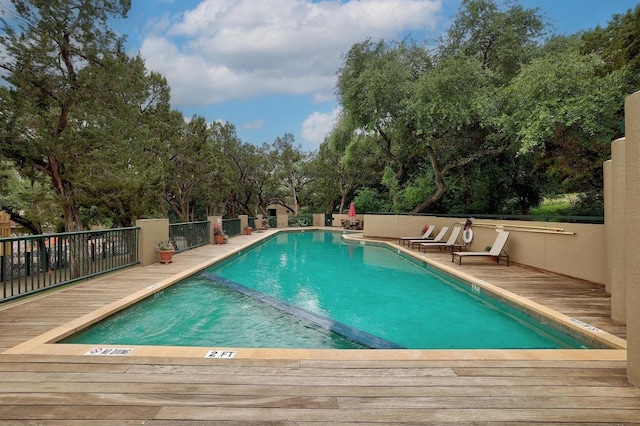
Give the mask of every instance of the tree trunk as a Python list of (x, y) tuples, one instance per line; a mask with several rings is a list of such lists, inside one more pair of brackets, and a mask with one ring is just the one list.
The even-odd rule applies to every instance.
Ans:
[(340, 214), (341, 213), (344, 211), (346, 203), (346, 195), (348, 195), (344, 192), (343, 191), (341, 198), (339, 210)]
[(478, 152), (473, 155), (443, 166), (439, 162), (435, 152), (431, 146), (426, 147), (427, 154), (434, 172), (434, 178), (436, 185), (436, 189), (432, 194), (413, 209), (410, 213), (419, 213), (424, 212), (427, 208), (440, 199), (446, 193), (447, 187), (443, 179), (446, 174), (452, 170), (466, 165), (480, 158), (487, 156), (501, 154), (507, 149), (507, 144), (501, 147), (488, 149)]
[(472, 198), (471, 190), (469, 186), (469, 183), (468, 176), (465, 169), (463, 167), (460, 171), (461, 182), (463, 189), (464, 204), (467, 205), (471, 205), (473, 201)]
[[(88, 270), (88, 243), (86, 234), (75, 234), (68, 237), (68, 250), (70, 270), (70, 278), (77, 278), (87, 274)], [(77, 232), (83, 230), (79, 209), (71, 197), (67, 196), (63, 206), (65, 221), (65, 227), (67, 232)]]
[[(79, 208), (73, 196), (74, 192), (72, 183), (64, 179), (62, 169), (55, 157), (50, 156), (47, 163), (47, 167), (39, 167), (51, 177), (54, 188), (62, 201), (62, 208), (64, 216), (65, 228), (65, 232), (75, 232), (82, 231), (83, 227)], [(82, 235), (75, 235), (69, 237), (66, 248), (70, 267), (70, 277), (75, 278), (80, 277), (83, 273), (83, 264), (82, 260), (87, 258), (86, 254), (87, 248), (86, 236)]]
[(441, 167), (432, 146), (427, 146), (426, 151), (434, 172), (434, 178), (436, 185), (436, 190), (427, 198), (413, 209), (410, 213), (421, 213), (443, 196), (447, 189), (446, 184), (443, 179), (445, 169)]
[(294, 204), (293, 207), (294, 216), (298, 216), (299, 206), (299, 202), (296, 187), (294, 183), (296, 181), (292, 178), (290, 178), (290, 180), (292, 184), (292, 196)]

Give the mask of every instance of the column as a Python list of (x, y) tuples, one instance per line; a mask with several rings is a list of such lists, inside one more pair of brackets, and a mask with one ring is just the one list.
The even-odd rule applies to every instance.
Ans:
[(630, 189), (626, 194), (625, 200), (626, 223), (626, 230), (632, 238), (626, 238), (625, 245), (626, 292), (627, 298), (626, 310), (627, 326), (627, 378), (634, 386), (640, 386), (640, 239), (632, 233), (640, 230), (640, 181), (640, 91), (626, 97), (625, 106), (625, 130), (626, 188)]

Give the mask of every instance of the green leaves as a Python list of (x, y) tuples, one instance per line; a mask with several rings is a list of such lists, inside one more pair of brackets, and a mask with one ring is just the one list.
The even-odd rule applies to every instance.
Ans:
[(618, 71), (603, 75), (598, 72), (602, 59), (593, 54), (588, 55), (580, 54), (575, 45), (567, 45), (565, 49), (540, 57), (524, 67), (522, 71), (505, 90), (508, 106), (505, 117), (504, 123), (517, 136), (521, 151), (527, 151), (543, 145), (558, 132), (563, 132), (570, 128), (586, 143), (606, 143), (614, 138), (616, 130), (614, 126), (616, 113), (621, 108), (625, 93), (625, 72)]
[[(451, 27), (436, 49), (428, 50), (406, 40), (398, 43), (368, 40), (354, 45), (347, 55), (339, 76), (337, 89), (343, 108), (343, 121), (328, 139), (343, 155), (343, 161), (353, 157), (350, 152), (364, 140), (372, 147), (358, 158), (383, 158), (384, 175), (373, 174), (366, 187), (385, 189), (391, 210), (420, 212), (431, 208), (448, 192), (450, 185), (464, 185), (454, 189), (463, 195), (464, 203), (471, 205), (473, 185), (468, 184), (469, 173), (482, 173), (473, 169), (472, 164), (490, 157), (506, 161), (505, 155), (515, 156), (512, 169), (519, 175), (528, 167), (537, 167), (536, 174), (559, 182), (550, 186), (581, 187), (599, 184), (596, 171), (607, 156), (609, 142), (619, 136), (620, 107), (629, 87), (631, 65), (604, 72), (608, 61), (618, 60), (634, 50), (636, 44), (623, 39), (634, 31), (631, 16), (616, 17), (611, 27), (589, 38), (591, 50), (578, 38), (557, 37), (544, 41), (547, 28), (538, 9), (526, 9), (515, 2), (498, 3), (492, 0), (463, 0)], [(534, 185), (522, 185), (519, 178), (504, 183), (513, 194), (518, 211), (524, 211), (539, 198), (532, 193), (546, 185), (540, 178)], [(546, 149), (553, 153), (549, 159), (538, 157)], [(527, 152), (534, 161), (519, 162)], [(614, 53), (613, 45), (625, 48)], [(608, 52), (608, 57), (595, 52)], [(640, 14), (639, 6), (633, 16)]]
[(119, 224), (130, 224), (136, 216), (157, 209), (156, 203), (151, 209), (144, 196), (153, 194), (154, 180), (148, 170), (157, 171), (157, 159), (148, 154), (158, 151), (156, 132), (159, 114), (167, 110), (168, 88), (165, 80), (147, 72), (141, 58), (130, 58), (122, 52), (122, 41), (107, 25), (109, 19), (126, 15), (130, 5), (129, 0), (48, 1), (14, 0), (15, 8), (20, 17), (14, 20), (2, 19), (4, 34), (0, 40), (7, 54), (0, 61), (0, 65), (6, 72), (3, 76), (9, 84), (0, 94), (6, 113), (1, 124), (4, 137), (0, 141), (0, 154), (14, 162), (25, 176), (35, 169), (47, 178), (56, 195), (56, 201), (63, 211), (67, 230), (79, 230), (87, 220), (104, 222), (110, 219)]

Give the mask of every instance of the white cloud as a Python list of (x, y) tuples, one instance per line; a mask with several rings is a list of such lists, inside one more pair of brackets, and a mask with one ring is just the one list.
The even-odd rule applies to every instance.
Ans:
[(329, 101), (335, 101), (335, 93), (331, 92), (319, 92), (313, 94), (312, 103), (317, 104), (323, 103)]
[(300, 95), (332, 92), (335, 85), (335, 75), (343, 56), (354, 43), (367, 39), (394, 38), (407, 31), (421, 31), (435, 27), (442, 0), (353, 0), (344, 2), (333, 0), (313, 1), (305, 0), (203, 0), (196, 8), (176, 17), (164, 18), (157, 22), (141, 46), (140, 52), (145, 59), (148, 67), (166, 76), (172, 88), (172, 102), (178, 105), (206, 105), (234, 99), (246, 99), (269, 94)]
[(261, 129), (263, 128), (265, 124), (264, 120), (254, 120), (256, 121), (245, 123), (243, 124), (243, 128), (247, 130), (256, 130)]
[(304, 140), (314, 145), (316, 149), (324, 140), (326, 136), (330, 133), (333, 128), (340, 113), (340, 108), (336, 108), (331, 113), (325, 113), (315, 112), (306, 118), (302, 125), (301, 135)]

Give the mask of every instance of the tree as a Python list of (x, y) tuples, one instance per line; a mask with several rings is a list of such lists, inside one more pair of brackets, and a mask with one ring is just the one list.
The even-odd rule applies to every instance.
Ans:
[[(203, 117), (194, 116), (188, 123), (183, 122), (176, 128), (179, 129), (170, 141), (169, 155), (166, 167), (166, 191), (164, 197), (165, 202), (181, 222), (195, 221), (197, 208), (202, 198), (195, 195), (212, 191), (219, 153), (216, 148), (211, 130)], [(176, 117), (180, 114), (176, 113)]]
[(411, 203), (413, 213), (426, 211), (437, 203), (448, 190), (448, 176), (455, 171), (463, 173), (466, 166), (483, 158), (503, 154), (513, 142), (498, 119), (502, 114), (501, 88), (505, 86), (519, 73), (521, 65), (529, 62), (538, 52), (544, 25), (536, 9), (525, 9), (511, 1), (503, 11), (493, 0), (464, 0), (452, 26), (433, 54), (407, 41), (395, 44), (365, 42), (354, 45), (345, 58), (344, 65), (339, 72), (338, 92), (345, 116), (354, 129), (375, 142), (387, 160), (383, 183), (389, 193), (390, 209), (403, 210)]
[[(381, 153), (392, 167), (400, 181), (406, 179), (408, 167), (415, 163), (420, 156), (411, 142), (411, 128), (407, 127), (406, 106), (407, 100), (415, 90), (415, 86), (420, 77), (432, 66), (431, 59), (428, 53), (408, 40), (398, 43), (372, 42), (368, 40), (354, 45), (345, 57), (344, 64), (339, 71), (337, 87), (338, 96), (343, 108), (344, 115), (341, 126), (336, 128), (335, 132), (357, 132), (373, 139)], [(338, 136), (337, 138), (354, 142), (349, 136)], [(364, 138), (359, 141), (368, 140)]]
[(447, 188), (444, 178), (448, 173), (480, 157), (501, 152), (505, 149), (505, 141), (488, 137), (490, 133), (488, 118), (497, 108), (495, 92), (490, 72), (476, 59), (463, 56), (446, 56), (434, 63), (415, 47), (402, 44), (398, 47), (367, 44), (367, 46), (356, 45), (349, 54), (340, 75), (338, 86), (346, 116), (362, 134), (360, 141), (375, 141), (379, 151), (384, 154), (395, 177), (387, 176), (386, 185), (391, 191), (392, 205), (400, 205), (406, 186), (416, 187), (415, 182), (430, 173), (435, 184), (433, 191), (421, 197), (413, 207), (412, 212), (423, 212), (443, 196)]
[(314, 158), (312, 170), (315, 177), (313, 187), (314, 199), (320, 210), (329, 213), (334, 211), (343, 212), (347, 209), (350, 201), (355, 197), (355, 193), (362, 188), (379, 185), (384, 168), (386, 155), (380, 152), (379, 148), (373, 139), (356, 131), (345, 115), (338, 120), (334, 129), (321, 146), (318, 155)]
[(461, 168), (459, 173), (451, 176), (448, 180), (448, 185), (451, 189), (442, 200), (440, 211), (458, 214), (529, 214), (531, 208), (538, 205), (544, 192), (548, 189), (548, 179), (539, 160), (540, 155), (535, 152), (516, 154), (513, 147), (503, 153), (496, 156), (482, 158)]
[(136, 218), (153, 215), (158, 211), (164, 183), (164, 173), (162, 160), (166, 154), (167, 144), (175, 129), (185, 122), (180, 114), (176, 119), (176, 113), (169, 110), (169, 88), (165, 78), (154, 72), (148, 73), (140, 56), (131, 58), (121, 54), (107, 66), (95, 67), (81, 71), (93, 73), (90, 77), (108, 88), (100, 98), (92, 97), (82, 101), (85, 125), (77, 130), (79, 142), (91, 141), (91, 146), (85, 155), (86, 164), (78, 168), (73, 177), (77, 202), (81, 208), (83, 222), (131, 226)]
[(503, 128), (517, 141), (520, 151), (542, 150), (546, 155), (549, 171), (555, 175), (567, 191), (582, 191), (602, 186), (601, 164), (610, 156), (610, 142), (620, 135), (618, 116), (626, 91), (626, 70), (620, 70), (605, 74), (599, 72), (603, 60), (596, 54), (580, 54), (580, 40), (560, 38), (548, 43), (548, 53), (534, 60), (523, 68), (521, 72), (505, 90), (505, 111), (501, 117)]
[(34, 234), (40, 234), (44, 231), (54, 232), (60, 223), (61, 212), (56, 207), (53, 193), (43, 180), (41, 176), (35, 175), (28, 179), (23, 178), (9, 162), (0, 160), (0, 209), (8, 213), (13, 221), (19, 224)]
[(517, 74), (522, 63), (526, 63), (532, 58), (544, 34), (545, 24), (540, 15), (539, 9), (525, 9), (514, 1), (507, 1), (503, 4), (508, 7), (503, 11), (494, 0), (463, 0), (455, 19), (445, 38), (441, 42), (440, 52), (444, 56), (462, 56), (474, 58), (480, 61), (482, 67), (493, 71), (502, 82), (507, 82)]
[(300, 194), (303, 189), (309, 182), (309, 177), (305, 172), (305, 165), (309, 158), (309, 154), (302, 151), (300, 145), (295, 146), (295, 141), (292, 134), (288, 133), (281, 137), (277, 137), (272, 144), (272, 154), (274, 173), (274, 178), (281, 183), (282, 191), (273, 201), (285, 206), (297, 216), (300, 210)]
[(509, 140), (500, 137), (491, 124), (491, 117), (499, 108), (497, 89), (492, 83), (491, 73), (485, 70), (476, 59), (465, 57), (447, 57), (441, 59), (432, 72), (426, 74), (419, 84), (409, 108), (413, 121), (415, 139), (423, 148), (433, 174), (435, 189), (411, 210), (415, 213), (424, 211), (442, 197), (448, 188), (444, 177), (448, 174), (483, 157), (500, 154), (508, 148)]
[(83, 109), (83, 102), (92, 98), (100, 98), (111, 89), (104, 81), (93, 79), (91, 69), (105, 66), (121, 51), (122, 41), (106, 25), (111, 17), (125, 17), (130, 7), (130, 0), (52, 0), (45, 2), (34, 0), (11, 0), (17, 14), (9, 16), (15, 20), (2, 19), (3, 34), (0, 39), (6, 53), (0, 61), (0, 66), (5, 72), (3, 77), (9, 85), (7, 90), (2, 91), (5, 114), (2, 121), (2, 136), (0, 142), (0, 152), (22, 169), (34, 169), (47, 176), (58, 197), (64, 216), (67, 232), (84, 229), (76, 194), (75, 178), (89, 161), (86, 154), (103, 145), (104, 140), (89, 140), (79, 136), (83, 127), (93, 125), (95, 120), (87, 119), (87, 111)]
[(221, 148), (221, 153), (218, 157), (217, 165), (221, 172), (217, 174), (215, 185), (216, 191), (212, 192), (218, 198), (217, 203), (226, 198), (227, 202), (225, 211), (231, 215), (244, 214), (252, 215), (257, 214), (266, 214), (266, 202), (264, 198), (264, 189), (270, 177), (268, 172), (270, 168), (264, 152), (264, 147), (257, 147), (253, 144), (245, 143), (237, 136), (235, 125), (228, 123), (218, 123), (212, 125), (213, 136)]
[(603, 59), (605, 72), (607, 73), (618, 70), (626, 69), (629, 80), (629, 92), (636, 91), (640, 82), (640, 4), (634, 10), (629, 9), (625, 14), (615, 14), (605, 28), (598, 26), (593, 30), (581, 33), (583, 44), (580, 52), (587, 54), (594, 53)]

